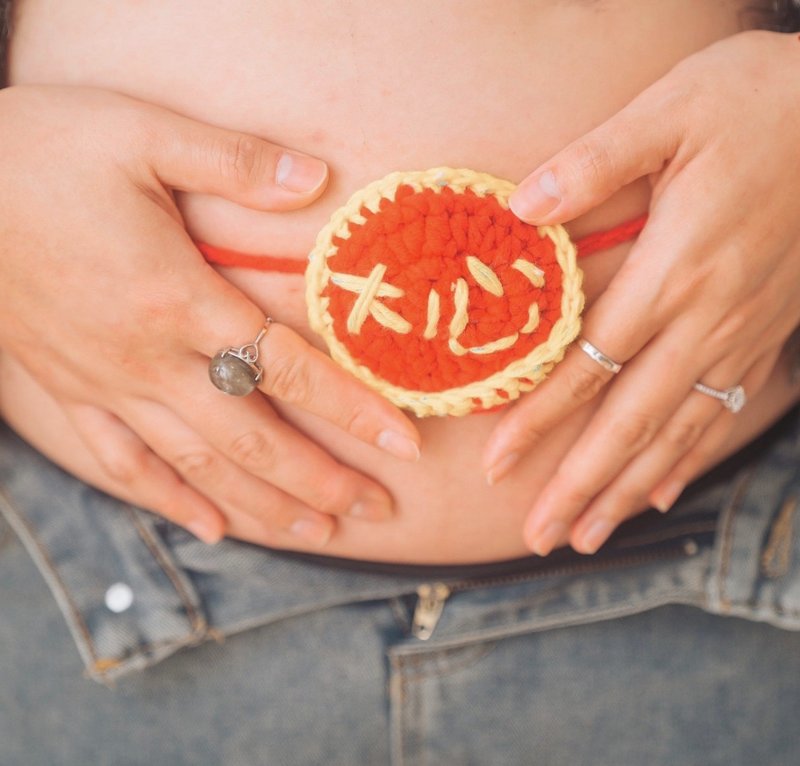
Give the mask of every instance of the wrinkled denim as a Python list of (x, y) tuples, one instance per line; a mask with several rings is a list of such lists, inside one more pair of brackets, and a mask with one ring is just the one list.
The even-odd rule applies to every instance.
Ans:
[(165, 521), (105, 496), (59, 470), (5, 429), (0, 434), (0, 669), (0, 763), (4, 766), (165, 764), (387, 766), (560, 764), (781, 765), (800, 763), (800, 529), (795, 515), (800, 499), (800, 426), (793, 412), (775, 435), (738, 462), (703, 479), (665, 516), (652, 512), (628, 524), (593, 558), (564, 551), (539, 561), (523, 574), (486, 582), (481, 577), (455, 581), (430, 639), (422, 640), (411, 631), (420, 587), (446, 576), (353, 571), (229, 541), (209, 548)]

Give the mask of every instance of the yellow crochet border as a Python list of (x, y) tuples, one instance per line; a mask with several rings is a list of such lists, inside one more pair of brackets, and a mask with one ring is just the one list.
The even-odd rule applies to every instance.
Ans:
[(318, 235), (306, 271), (306, 298), (310, 325), (326, 342), (333, 359), (341, 366), (398, 406), (410, 410), (419, 417), (468, 414), (476, 409), (474, 399), (480, 400), (483, 410), (504, 404), (537, 386), (563, 357), (567, 347), (579, 334), (581, 313), (583, 309), (582, 272), (577, 266), (576, 249), (567, 232), (562, 226), (539, 226), (538, 233), (554, 242), (557, 260), (563, 274), (561, 312), (547, 339), (528, 354), (482, 380), (437, 392), (412, 390), (396, 386), (378, 377), (366, 366), (356, 362), (336, 336), (328, 309), (329, 299), (321, 295), (332, 275), (327, 262), (338, 251), (332, 240), (336, 237), (343, 239), (350, 237), (349, 223), (362, 223), (366, 220), (360, 213), (362, 208), (378, 213), (381, 198), (394, 201), (398, 186), (410, 186), (418, 192), (426, 188), (439, 192), (445, 186), (462, 193), (468, 189), (480, 196), (493, 195), (504, 209), (508, 209), (508, 199), (516, 187), (511, 182), (472, 170), (438, 167), (423, 171), (394, 172), (354, 193), (345, 205), (338, 209)]

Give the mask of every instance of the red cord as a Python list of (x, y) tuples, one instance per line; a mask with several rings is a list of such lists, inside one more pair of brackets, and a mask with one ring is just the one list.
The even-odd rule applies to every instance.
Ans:
[[(195, 242), (197, 247), (209, 263), (223, 266), (248, 268), (268, 272), (302, 275), (305, 271), (307, 261), (297, 259), (267, 255), (244, 253), (215, 246), (200, 242)], [(580, 258), (587, 256), (633, 239), (640, 233), (647, 221), (646, 214), (605, 231), (593, 233), (574, 241)]]
[(263, 271), (296, 274), (301, 274), (305, 272), (306, 262), (303, 260), (266, 255), (253, 255), (217, 247), (200, 242), (195, 242), (197, 247), (209, 263), (224, 266), (249, 268)]
[(584, 257), (603, 250), (607, 249), (635, 238), (643, 229), (649, 217), (645, 214), (639, 217), (621, 224), (606, 231), (598, 232), (583, 237), (575, 241), (579, 257)]

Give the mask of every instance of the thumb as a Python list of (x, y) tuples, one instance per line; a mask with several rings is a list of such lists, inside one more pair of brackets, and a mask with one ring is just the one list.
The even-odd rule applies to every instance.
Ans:
[(216, 195), (250, 208), (273, 211), (291, 210), (308, 205), (323, 192), (328, 180), (328, 167), (322, 160), (288, 149), (251, 135), (204, 124), (165, 110), (160, 110), (160, 120), (149, 130), (145, 158), (156, 177), (166, 186), (180, 190)]
[(571, 220), (600, 204), (622, 187), (643, 176), (657, 172), (676, 154), (680, 140), (680, 134), (672, 105), (666, 106), (672, 99), (659, 98), (652, 87), (644, 92), (626, 107), (601, 125), (570, 144), (524, 179), (510, 197), (509, 204), (513, 212), (523, 221), (536, 224), (555, 224)]

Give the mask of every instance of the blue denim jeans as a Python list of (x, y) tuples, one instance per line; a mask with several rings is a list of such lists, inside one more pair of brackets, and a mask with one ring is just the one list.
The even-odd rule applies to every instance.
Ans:
[(444, 766), (550, 764), (784, 766), (800, 760), (800, 526), (795, 518), (800, 496), (800, 419), (792, 412), (774, 433), (690, 489), (669, 515), (647, 514), (626, 525), (599, 554), (589, 558), (565, 551), (501, 571), (358, 571), (319, 559), (287, 556), (231, 540), (210, 548), (163, 520), (102, 495), (60, 471), (6, 430), (0, 431), (0, 759), (2, 766), (253, 765)]

